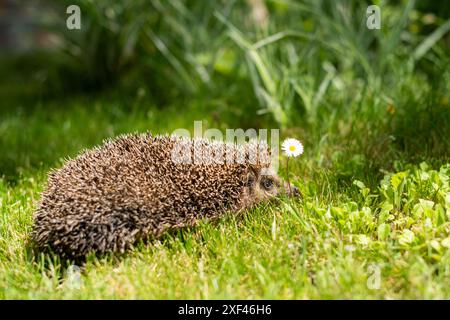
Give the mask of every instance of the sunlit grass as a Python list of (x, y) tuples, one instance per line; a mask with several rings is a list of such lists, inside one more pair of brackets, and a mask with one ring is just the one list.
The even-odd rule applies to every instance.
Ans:
[[(366, 3), (358, 1), (265, 1), (269, 14), (260, 26), (252, 18), (250, 1), (158, 1), (79, 1), (85, 25), (78, 33), (61, 28), (60, 14), (71, 1), (48, 2), (54, 13), (54, 29), (63, 44), (59, 51), (35, 52), (19, 57), (0, 57), (0, 112), (0, 298), (59, 299), (179, 298), (183, 299), (218, 298), (333, 299), (450, 298), (450, 107), (450, 59), (448, 43), (449, 21), (445, 15), (420, 11), (445, 7), (435, 4), (382, 2), (382, 30), (370, 30), (365, 27)], [(262, 205), (239, 216), (228, 214), (216, 222), (202, 221), (197, 227), (183, 230), (147, 244), (140, 244), (125, 255), (100, 258), (90, 257), (79, 274), (56, 256), (32, 256), (28, 244), (34, 208), (46, 183), (47, 171), (62, 165), (64, 160), (100, 143), (103, 139), (129, 132), (169, 133), (181, 127), (193, 131), (194, 120), (203, 120), (203, 129), (278, 128), (282, 139), (289, 137), (303, 141), (305, 154), (289, 162), (291, 180), (301, 191), (303, 198)], [(279, 171), (285, 178), (284, 164)]]
[[(179, 109), (175, 106), (161, 112), (146, 104), (129, 111), (98, 100), (90, 109), (75, 101), (67, 110), (54, 109), (50, 116), (45, 109), (34, 110), (32, 116), (23, 116), (28, 126), (18, 127), (18, 116), (11, 116), (1, 124), (7, 129), (3, 144), (18, 155), (11, 167), (23, 168), (8, 172), (8, 179), (0, 179), (0, 298), (60, 299), (177, 298), (183, 299), (220, 298), (306, 298), (450, 298), (449, 255), (450, 208), (449, 167), (413, 167), (396, 164), (398, 173), (381, 178), (383, 174), (366, 170), (364, 158), (345, 163), (339, 156), (331, 163), (321, 161), (316, 155), (325, 154), (338, 147), (323, 142), (317, 146), (305, 144), (305, 154), (291, 162), (291, 181), (302, 190), (303, 199), (285, 199), (276, 204), (264, 204), (239, 216), (228, 214), (217, 222), (202, 221), (199, 226), (176, 233), (149, 244), (140, 244), (126, 255), (99, 259), (91, 257), (75, 280), (64, 264), (55, 256), (32, 256), (27, 245), (34, 207), (45, 184), (46, 172), (50, 167), (59, 166), (62, 158), (78, 153), (80, 149), (99, 143), (105, 137), (129, 131), (169, 132), (178, 127), (192, 128), (194, 119), (212, 122), (211, 115), (194, 105)], [(21, 154), (19, 145), (29, 144), (30, 148)]]

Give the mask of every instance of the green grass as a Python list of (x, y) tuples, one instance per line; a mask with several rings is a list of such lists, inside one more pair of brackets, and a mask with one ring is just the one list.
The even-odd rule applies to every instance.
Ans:
[[(342, 298), (450, 298), (450, 165), (407, 165), (397, 162), (392, 166), (396, 173), (380, 172), (367, 165), (368, 160), (362, 155), (348, 162), (341, 152), (333, 155), (334, 160), (325, 161), (319, 155), (331, 154), (334, 149), (345, 150), (344, 146), (326, 142), (314, 144), (312, 138), (306, 138), (306, 154), (292, 162), (291, 180), (303, 193), (303, 199), (282, 199), (278, 204), (264, 204), (239, 216), (229, 214), (216, 223), (204, 221), (197, 227), (181, 231), (146, 245), (141, 244), (122, 257), (90, 258), (81, 274), (80, 287), (58, 258), (53, 256), (33, 256), (27, 248), (34, 207), (45, 184), (47, 169), (61, 165), (63, 158), (77, 154), (83, 148), (98, 144), (103, 138), (131, 131), (169, 132), (181, 126), (192, 130), (193, 120), (204, 120), (208, 126), (214, 126), (213, 111), (194, 102), (181, 108), (177, 105), (161, 110), (138, 99), (131, 101), (103, 98), (81, 97), (70, 101), (41, 103), (21, 113), (4, 113), (0, 127), (1, 140), (4, 151), (0, 157), (4, 178), (0, 179), (0, 299), (27, 299), (181, 298), (190, 299), (211, 298), (337, 299)], [(223, 113), (221, 123), (240, 126), (233, 114)], [(376, 277), (379, 270), (379, 289)], [(66, 108), (57, 108), (63, 102)]]
[[(40, 10), (35, 25), (44, 23), (59, 38), (61, 46), (50, 52), (32, 52), (23, 56), (0, 56), (0, 107), (0, 299), (179, 298), (280, 298), (331, 299), (450, 298), (450, 59), (448, 8), (443, 3), (420, 1), (376, 1), (382, 9), (382, 30), (367, 30), (365, 23), (366, 7), (373, 2), (319, 0), (263, 0), (269, 14), (264, 22), (254, 21), (250, 1), (205, 2), (201, 1), (80, 1), (85, 27), (75, 33), (66, 29), (60, 14), (71, 1), (47, 2), (45, 16)], [(199, 226), (168, 235), (148, 245), (140, 244), (123, 256), (90, 257), (77, 282), (65, 263), (54, 256), (32, 256), (28, 244), (33, 212), (50, 169), (61, 166), (64, 160), (121, 133), (150, 130), (154, 133), (169, 133), (178, 128), (193, 130), (194, 120), (203, 120), (203, 129), (279, 128), (282, 138), (295, 137), (305, 144), (305, 154), (290, 163), (290, 180), (301, 189), (303, 199), (282, 199), (276, 204), (263, 204), (239, 216), (227, 215), (217, 223), (202, 221)], [(281, 165), (280, 176), (288, 174)]]

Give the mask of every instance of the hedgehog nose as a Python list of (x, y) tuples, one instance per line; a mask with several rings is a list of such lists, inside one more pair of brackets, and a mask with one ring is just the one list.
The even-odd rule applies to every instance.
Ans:
[(290, 185), (287, 183), (285, 183), (285, 185), (284, 189), (287, 195), (287, 196), (292, 197), (296, 197), (301, 196), (301, 193), (299, 189), (293, 185), (292, 184)]

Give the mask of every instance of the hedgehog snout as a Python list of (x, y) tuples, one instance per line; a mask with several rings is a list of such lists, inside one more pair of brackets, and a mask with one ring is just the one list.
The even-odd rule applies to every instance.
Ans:
[(298, 188), (294, 186), (292, 186), (291, 188), (292, 192), (291, 190), (291, 196), (296, 197), (301, 196), (301, 194)]
[(292, 184), (290, 185), (286, 182), (285, 181), (284, 186), (285, 194), (289, 196), (290, 197), (297, 197), (301, 196), (300, 190)]

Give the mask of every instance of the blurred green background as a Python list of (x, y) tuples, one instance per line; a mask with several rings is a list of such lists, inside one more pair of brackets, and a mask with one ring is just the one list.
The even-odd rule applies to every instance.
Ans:
[[(17, 1), (7, 0), (0, 3), (1, 30), (0, 95), (0, 174), (13, 182), (25, 170), (53, 166), (63, 157), (73, 155), (83, 148), (99, 143), (103, 138), (129, 131), (169, 132), (178, 127), (192, 128), (193, 120), (204, 120), (208, 127), (229, 128), (282, 128), (282, 136), (296, 136), (304, 141), (313, 165), (329, 167), (345, 177), (355, 175), (352, 164), (365, 169), (357, 171), (377, 173), (380, 168), (391, 168), (396, 161), (417, 162), (425, 160), (444, 164), (449, 159), (450, 79), (450, 15), (446, 1), (374, 1), (381, 8), (381, 30), (369, 30), (366, 25), (368, 1), (301, 1), (279, 0), (213, 1), (138, 0), (134, 1)], [(81, 8), (81, 30), (68, 30), (66, 7), (75, 3)]]

